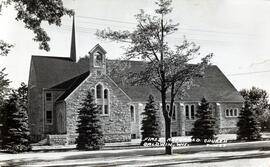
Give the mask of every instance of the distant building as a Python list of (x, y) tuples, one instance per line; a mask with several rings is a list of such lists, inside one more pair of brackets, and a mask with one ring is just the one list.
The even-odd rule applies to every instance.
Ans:
[[(102, 112), (101, 116), (106, 142), (128, 141), (132, 138), (140, 138), (140, 133), (142, 114), (149, 95), (152, 94), (160, 104), (160, 97), (159, 92), (153, 88), (148, 86), (131, 86), (118, 81), (106, 74), (106, 66), (109, 64), (106, 59), (106, 52), (99, 44), (91, 49), (87, 59), (82, 59), (76, 62), (75, 33), (73, 24), (71, 55), (67, 57), (32, 56), (30, 69), (29, 82), (29, 117), (31, 134), (37, 141), (48, 135), (57, 134), (66, 136), (71, 144), (76, 136), (76, 126), (78, 110), (81, 106), (82, 99), (85, 98), (87, 91), (92, 91), (95, 95), (96, 102), (100, 107)], [(213, 113), (217, 120), (217, 127), (220, 133), (236, 132), (236, 124), (238, 115), (243, 102), (243, 98), (218, 67), (213, 65), (206, 69), (204, 78), (196, 78), (194, 83), (198, 86), (193, 87), (187, 91), (187, 95), (181, 100), (176, 99), (172, 121), (172, 136), (189, 135), (195, 119), (196, 108), (203, 96), (210, 102)], [(128, 63), (131, 70), (140, 70), (144, 62), (136, 61), (129, 61)], [(163, 117), (161, 114), (162, 125), (164, 124)], [(165, 127), (161, 126), (162, 132)]]

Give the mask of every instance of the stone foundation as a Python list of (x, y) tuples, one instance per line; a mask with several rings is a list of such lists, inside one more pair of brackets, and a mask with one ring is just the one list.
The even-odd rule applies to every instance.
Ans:
[[(71, 134), (69, 135), (64, 134), (60, 135), (49, 135), (47, 136), (47, 140), (49, 145), (70, 145), (75, 144), (76, 139), (78, 135), (76, 134)], [(131, 135), (126, 133), (121, 133), (123, 134), (105, 134), (104, 137), (105, 143), (123, 142), (131, 141)]]
[(68, 136), (66, 135), (48, 135), (47, 138), (48, 144), (51, 145), (64, 145), (68, 144)]

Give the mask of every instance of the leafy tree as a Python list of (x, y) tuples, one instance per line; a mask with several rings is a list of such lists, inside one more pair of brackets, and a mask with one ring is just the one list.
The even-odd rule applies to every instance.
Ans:
[(158, 114), (158, 109), (155, 103), (154, 98), (152, 95), (150, 95), (148, 101), (148, 102), (145, 107), (143, 114), (142, 112), (143, 117), (141, 131), (142, 129), (141, 135), (142, 133), (142, 145), (146, 142), (147, 138), (152, 138), (156, 140), (151, 141), (154, 143), (158, 141), (160, 136), (160, 128), (159, 123), (160, 125)]
[[(202, 58), (202, 61), (194, 65), (189, 65), (188, 62), (193, 58), (199, 55), (199, 48), (195, 43), (184, 40), (182, 44), (178, 45), (173, 49), (168, 44), (167, 37), (177, 31), (178, 24), (174, 24), (168, 17), (172, 10), (171, 5), (172, 0), (158, 0), (156, 3), (157, 7), (153, 16), (146, 14), (143, 9), (135, 16), (138, 24), (133, 32), (127, 31), (114, 31), (110, 29), (106, 30), (97, 31), (96, 35), (101, 38), (119, 42), (126, 42), (128, 45), (125, 52), (125, 60), (141, 58), (144, 62), (144, 67), (141, 68), (141, 71), (134, 71), (128, 70), (128, 62), (126, 68), (120, 68), (114, 71), (126, 73), (126, 78), (122, 81), (127, 81), (133, 85), (150, 85), (156, 88), (160, 93), (162, 104), (162, 110), (165, 123), (165, 135), (166, 145), (165, 150), (166, 154), (172, 154), (171, 137), (171, 121), (173, 110), (173, 106), (176, 95), (181, 98), (187, 88), (191, 86), (194, 77), (202, 75), (204, 69), (212, 56), (212, 53)], [(166, 101), (170, 101), (170, 110), (166, 111)]]
[(237, 135), (237, 139), (240, 140), (248, 140), (246, 141), (259, 140), (261, 137), (260, 132), (260, 128), (254, 112), (253, 111), (252, 104), (250, 101), (246, 100), (244, 103), (244, 105), (240, 112), (239, 120), (237, 124), (238, 128)]
[[(18, 21), (22, 21), (24, 23), (25, 27), (26, 28), (32, 30), (35, 35), (36, 36), (32, 39), (35, 41), (39, 42), (39, 48), (44, 50), (49, 51), (50, 49), (48, 42), (50, 41), (50, 38), (45, 31), (41, 26), (42, 22), (46, 22), (50, 25), (53, 24), (57, 26), (61, 26), (61, 18), (65, 15), (69, 15), (70, 17), (73, 13), (73, 11), (65, 8), (63, 4), (62, 0), (56, 0), (52, 1), (44, 0), (4, 0), (0, 2), (0, 15), (1, 13), (2, 7), (5, 6), (13, 5), (15, 10), (17, 11), (17, 15), (15, 19)], [(2, 40), (0, 40), (0, 55), (4, 56), (7, 55), (13, 45), (7, 43)]]
[(14, 153), (27, 151), (31, 150), (30, 141), (30, 134), (28, 118), (27, 111), (27, 88), (25, 84), (22, 84), (22, 88), (21, 86), (17, 91), (13, 91), (9, 98), (5, 103), (3, 107), (3, 112), (7, 114), (5, 114), (6, 118), (4, 123), (3, 126), (4, 131), (3, 132), (3, 148), (10, 152)]
[(240, 93), (246, 101), (249, 101), (251, 106), (252, 106), (252, 111), (255, 112), (256, 115), (255, 115), (258, 120), (260, 125), (262, 129), (262, 131), (266, 129), (267, 122), (269, 122), (270, 114), (268, 99), (269, 95), (268, 95), (267, 91), (264, 90), (259, 88), (253, 87), (250, 89), (244, 89), (240, 91)]
[(194, 141), (198, 141), (202, 143), (205, 143), (205, 140), (212, 140), (214, 139), (216, 134), (215, 131), (215, 126), (216, 121), (209, 107), (209, 104), (205, 98), (202, 98), (200, 105), (198, 107), (197, 112), (195, 116), (198, 118), (194, 123), (194, 128), (193, 126), (191, 133), (193, 142)]
[(78, 136), (76, 139), (77, 148), (80, 150), (96, 150), (100, 149), (104, 145), (102, 127), (101, 129), (100, 115), (100, 111), (97, 105), (95, 104), (94, 99), (91, 93), (92, 92), (88, 92), (87, 96), (84, 100), (82, 104), (82, 108), (80, 108), (79, 112), (78, 121), (78, 125), (77, 130)]

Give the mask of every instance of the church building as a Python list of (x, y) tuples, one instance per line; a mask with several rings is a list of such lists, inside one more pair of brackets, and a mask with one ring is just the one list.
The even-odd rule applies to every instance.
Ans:
[[(73, 23), (70, 57), (62, 57), (32, 56), (31, 61), (28, 86), (29, 92), (29, 118), (31, 135), (36, 142), (47, 137), (52, 137), (64, 138), (65, 143), (74, 143), (76, 136), (78, 110), (81, 106), (81, 102), (85, 98), (88, 91), (90, 91), (94, 94), (97, 105), (100, 106), (102, 126), (104, 137), (106, 142), (114, 142), (129, 141), (134, 138), (141, 138), (141, 127), (142, 113), (149, 96), (151, 94), (155, 97), (155, 101), (160, 104), (160, 95), (158, 91), (148, 86), (132, 86), (118, 82), (106, 73), (106, 69), (109, 64), (106, 56), (109, 55), (99, 44), (90, 49), (87, 59), (76, 60), (75, 29), (74, 20)], [(196, 86), (190, 88), (183, 99), (176, 98), (173, 110), (172, 125), (172, 136), (179, 136), (189, 135), (195, 119), (196, 109), (203, 96), (209, 101), (213, 113), (217, 121), (217, 128), (220, 133), (230, 133), (236, 131), (236, 125), (240, 109), (243, 103), (243, 98), (217, 66), (212, 65), (206, 68), (205, 77), (195, 79)], [(130, 70), (140, 70), (143, 65), (142, 61), (127, 61)], [(161, 124), (164, 124), (163, 117), (160, 113)], [(161, 126), (163, 136), (165, 127)]]

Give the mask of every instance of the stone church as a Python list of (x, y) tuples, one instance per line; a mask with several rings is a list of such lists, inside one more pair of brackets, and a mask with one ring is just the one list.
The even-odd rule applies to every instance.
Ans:
[[(51, 137), (56, 136), (64, 139), (66, 143), (73, 143), (76, 136), (76, 127), (78, 112), (82, 101), (85, 97), (87, 92), (90, 91), (94, 94), (96, 103), (100, 106), (101, 114), (102, 126), (106, 142), (112, 142), (129, 141), (134, 138), (141, 138), (140, 132), (142, 116), (141, 115), (149, 95), (154, 95), (157, 103), (160, 104), (160, 95), (155, 89), (147, 86), (132, 86), (118, 82), (110, 76), (106, 74), (106, 66), (108, 65), (106, 56), (111, 56), (98, 44), (90, 50), (87, 59), (76, 60), (75, 30), (74, 21), (73, 22), (70, 57), (62, 57), (32, 56), (31, 61), (28, 86), (29, 92), (29, 117), (31, 134), (34, 140), (37, 141), (49, 136)], [(237, 119), (241, 107), (243, 103), (243, 99), (235, 88), (217, 66), (213, 65), (206, 68), (205, 77), (195, 79), (196, 86), (189, 89), (186, 96), (181, 100), (176, 99), (173, 110), (172, 125), (172, 136), (179, 136), (189, 135), (195, 119), (196, 107), (204, 96), (210, 103), (211, 109), (217, 120), (217, 126), (219, 133), (226, 133), (235, 132)], [(131, 70), (140, 70), (144, 62), (136, 61), (127, 61)], [(162, 115), (160, 123), (164, 124)], [(160, 129), (164, 132), (163, 125)]]

